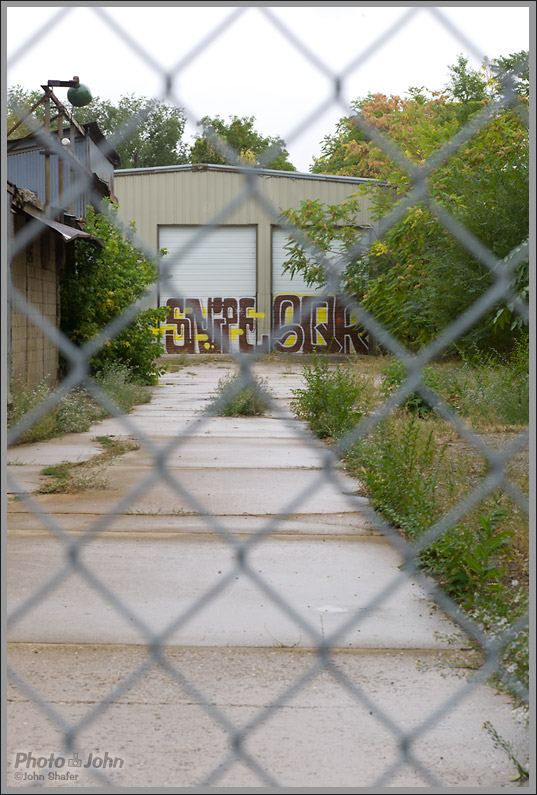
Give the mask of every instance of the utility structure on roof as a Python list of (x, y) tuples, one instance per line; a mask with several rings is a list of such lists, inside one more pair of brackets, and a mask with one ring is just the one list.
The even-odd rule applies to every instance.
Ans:
[[(114, 169), (120, 165), (120, 157), (106, 140), (96, 122), (80, 124), (54, 93), (53, 87), (68, 88), (68, 99), (76, 108), (91, 103), (91, 92), (76, 77), (69, 81), (49, 80), (46, 85), (42, 85), (43, 95), (19, 120), (8, 132), (7, 163), (7, 175), (9, 180), (17, 186), (34, 192), (39, 201), (43, 203), (46, 214), (59, 219), (66, 213), (75, 219), (84, 219), (87, 204), (98, 206), (103, 197), (114, 199)], [(32, 123), (30, 133), (18, 139), (10, 138), (20, 125), (28, 122), (29, 118), (41, 104), (44, 108), (44, 121), (42, 125)], [(50, 128), (56, 122), (56, 130)]]

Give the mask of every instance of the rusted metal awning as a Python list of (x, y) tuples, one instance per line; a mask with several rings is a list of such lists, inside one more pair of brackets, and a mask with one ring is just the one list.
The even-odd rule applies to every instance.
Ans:
[(32, 217), (41, 222), (60, 234), (67, 243), (79, 238), (95, 243), (100, 246), (104, 247), (103, 243), (96, 237), (88, 233), (46, 217), (32, 214)]

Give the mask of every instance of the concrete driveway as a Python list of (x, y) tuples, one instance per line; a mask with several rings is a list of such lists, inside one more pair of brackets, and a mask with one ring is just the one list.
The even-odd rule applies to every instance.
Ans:
[[(31, 494), (38, 515), (23, 498), (9, 503), (8, 610), (18, 618), (9, 629), (9, 660), (18, 675), (39, 693), (50, 714), (43, 713), (21, 684), (10, 686), (8, 786), (35, 783), (15, 773), (47, 775), (50, 769), (25, 768), (20, 755), (27, 748), (44, 757), (61, 750), (61, 719), (70, 725), (95, 710), (95, 718), (81, 725), (76, 744), (88, 766), (69, 769), (79, 779), (49, 779), (46, 786), (89, 786), (102, 771), (91, 763), (107, 754), (124, 762), (105, 773), (120, 786), (261, 786), (320, 787), (423, 786), (508, 787), (515, 769), (482, 727), (489, 720), (524, 758), (527, 740), (525, 730), (512, 719), (510, 700), (487, 686), (471, 682), (473, 657), (456, 626), (433, 605), (422, 586), (401, 572), (399, 554), (366, 519), (358, 484), (335, 466), (328, 480), (324, 468), (329, 454), (288, 411), (290, 390), (301, 384), (300, 366), (281, 359), (257, 365), (258, 374), (269, 379), (275, 398), (274, 410), (264, 418), (211, 418), (204, 413), (220, 377), (233, 366), (227, 361), (196, 364), (164, 377), (151, 402), (132, 412), (128, 430), (116, 419), (98, 423), (87, 433), (10, 450), (12, 494), (37, 490), (43, 465), (95, 456), (97, 435), (138, 436), (142, 447), (117, 458), (107, 471), (108, 487), (71, 494)], [(230, 734), (250, 725), (241, 759), (230, 756)], [(163, 646), (161, 665), (144, 668), (148, 647), (157, 639)], [(315, 648), (328, 642), (332, 646), (331, 667), (321, 665)], [(67, 563), (69, 540), (83, 540), (74, 567)], [(399, 737), (415, 731), (406, 762), (399, 751)], [(427, 731), (418, 728), (432, 715)], [(128, 688), (121, 684), (136, 670)]]

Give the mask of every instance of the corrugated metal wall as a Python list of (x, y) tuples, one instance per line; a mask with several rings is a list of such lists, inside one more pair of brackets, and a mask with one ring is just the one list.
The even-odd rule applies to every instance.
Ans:
[[(26, 144), (19, 147), (14, 153), (7, 156), (7, 178), (19, 188), (25, 188), (35, 192), (39, 200), (45, 204), (45, 186), (44, 147), (33, 144)], [(78, 135), (75, 141), (75, 154), (78, 160), (109, 185), (113, 184), (114, 169), (112, 164), (101, 150), (89, 136), (83, 138)], [(51, 203), (54, 207), (59, 205), (58, 155), (50, 154), (50, 176)], [(64, 195), (63, 208), (66, 212), (70, 212), (70, 201), (69, 190), (71, 169), (66, 159), (63, 163), (63, 177)], [(85, 192), (75, 198), (74, 214), (80, 218), (85, 217), (86, 197)]]

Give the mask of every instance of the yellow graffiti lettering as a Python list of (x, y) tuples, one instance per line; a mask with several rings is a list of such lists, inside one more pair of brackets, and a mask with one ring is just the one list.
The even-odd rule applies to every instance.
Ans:
[(195, 337), (196, 341), (207, 341), (209, 338), (207, 334), (196, 334)]
[(247, 317), (252, 318), (260, 319), (265, 318), (265, 313), (263, 312), (256, 312), (254, 308), (250, 306), (247, 310)]
[(296, 334), (290, 334), (283, 343), (285, 347), (289, 347), (296, 344), (297, 340), (298, 339)]
[(231, 340), (235, 340), (240, 336), (244, 334), (244, 333), (243, 329), (237, 328), (231, 328), (230, 331), (230, 338)]

